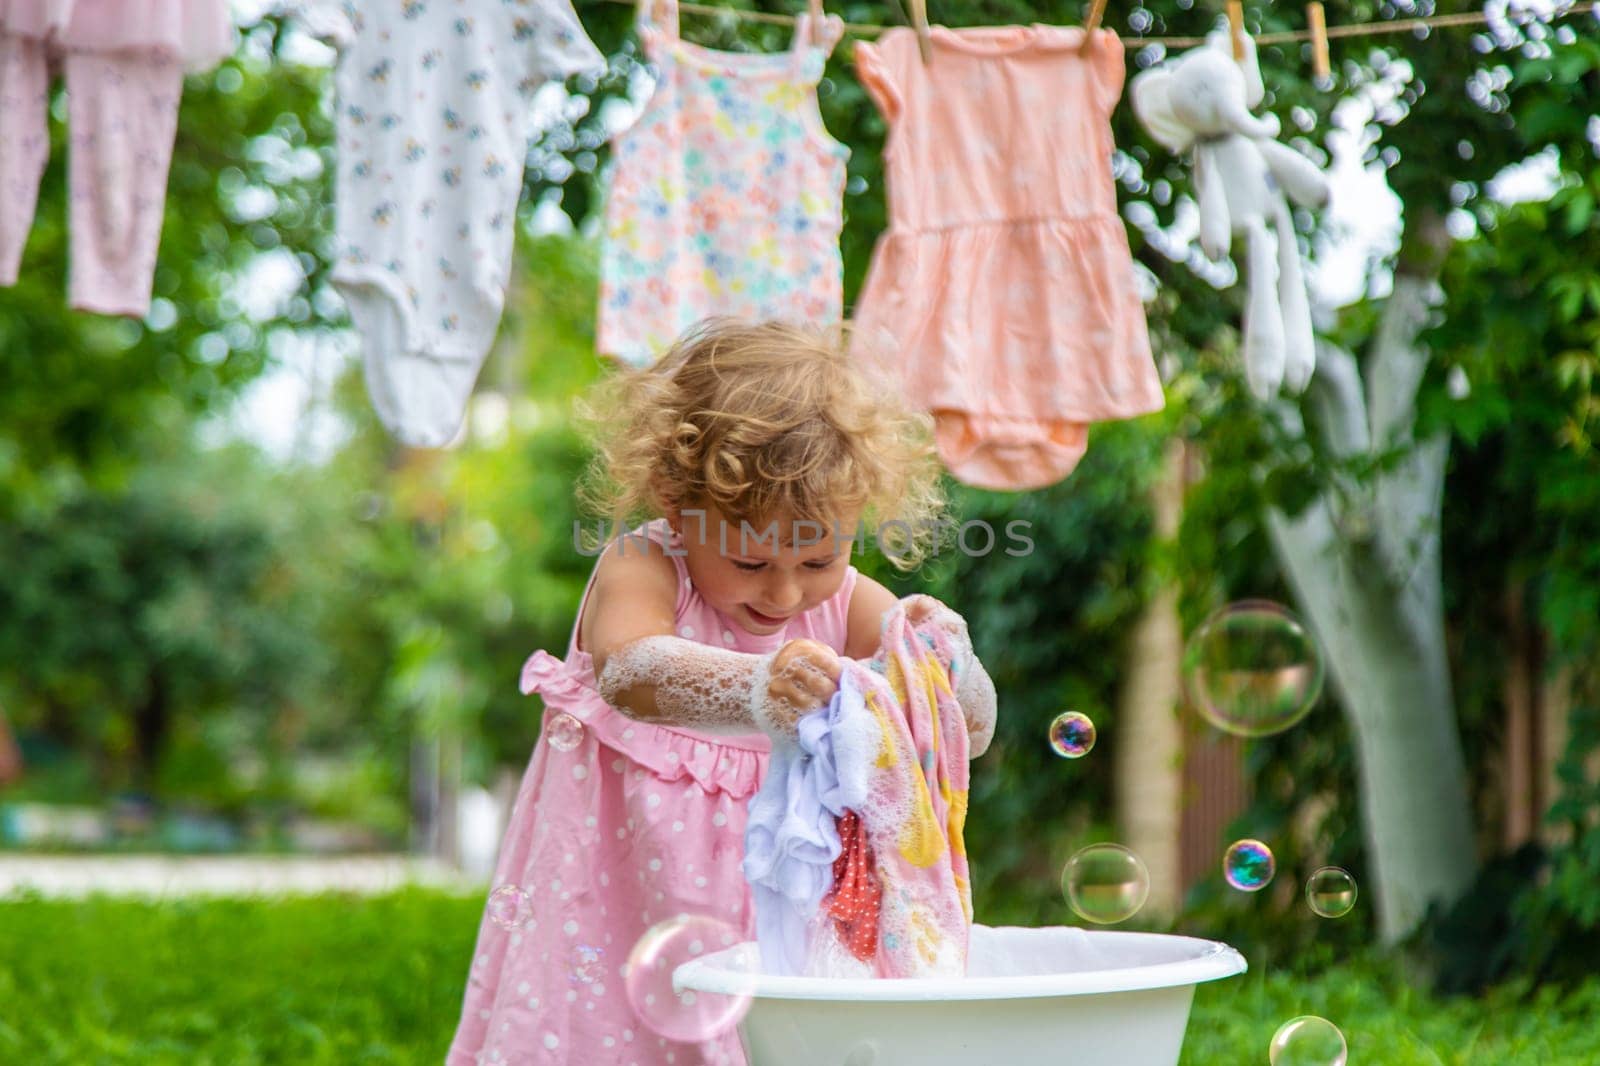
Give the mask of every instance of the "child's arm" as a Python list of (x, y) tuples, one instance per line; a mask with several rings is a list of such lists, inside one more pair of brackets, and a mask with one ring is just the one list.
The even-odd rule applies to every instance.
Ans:
[(883, 630), (883, 617), (898, 601), (894, 594), (880, 583), (864, 574), (858, 574), (847, 612), (847, 632), (845, 654), (849, 658), (863, 660), (872, 658), (879, 649)]
[(628, 553), (611, 549), (602, 560), (579, 636), (592, 657), (601, 695), (625, 715), (662, 724), (688, 724), (714, 731), (743, 731), (758, 727), (770, 733), (792, 735), (797, 718), (832, 699), (841, 671), (836, 655), (823, 645), (807, 640), (790, 641), (776, 652), (763, 655), (734, 652), (673, 635), (677, 577), (670, 561), (659, 551)]
[(969, 759), (978, 758), (986, 752), (992, 740), (997, 722), (997, 694), (993, 682), (974, 652), (967, 657), (957, 677), (956, 694), (965, 714), (970, 738)]

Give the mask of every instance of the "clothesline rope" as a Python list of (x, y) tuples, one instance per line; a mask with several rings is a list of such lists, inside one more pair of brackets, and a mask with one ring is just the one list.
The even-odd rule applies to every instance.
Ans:
[[(1373, 36), (1410, 32), (1423, 28), (1486, 25), (1491, 20), (1487, 12), (1468, 12), (1397, 20), (1389, 20), (1328, 26), (1326, 32), (1329, 38)], [(731, 8), (683, 1), (676, 6), (682, 12), (793, 27), (797, 20), (792, 16)], [(1157, 44), (1175, 48), (1191, 47), (1206, 43), (1203, 36), (1148, 37), (1133, 35), (1123, 37), (1126, 43), (1137, 46)], [(1312, 40), (1312, 34), (1307, 30), (1262, 34), (1252, 38), (1259, 45), (1281, 44)], [(1548, 18), (1556, 20), (1592, 12), (1597, 8), (1596, 0), (1587, 0), (1560, 11), (1550, 13)], [(894, 27), (872, 24), (846, 23), (845, 32), (858, 36), (872, 36)], [(634, 6), (637, 0), (606, 0), (610, 2)]]

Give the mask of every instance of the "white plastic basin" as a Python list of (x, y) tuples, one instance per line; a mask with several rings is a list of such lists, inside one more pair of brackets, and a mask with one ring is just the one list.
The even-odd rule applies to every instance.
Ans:
[(673, 973), (676, 988), (751, 996), (750, 1009), (738, 1027), (752, 1066), (1177, 1066), (1195, 984), (1240, 974), (1247, 968), (1244, 958), (1228, 945), (1188, 937), (1054, 927), (1036, 929), (972, 927), (967, 977), (905, 980), (828, 979), (751, 973), (740, 961), (754, 957), (754, 945), (741, 945), (685, 963)]

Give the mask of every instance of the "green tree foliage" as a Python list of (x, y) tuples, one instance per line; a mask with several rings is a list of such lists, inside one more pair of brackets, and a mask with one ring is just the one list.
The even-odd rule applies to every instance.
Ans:
[[(19, 286), (0, 294), (0, 553), (5, 707), (22, 724), (95, 753), (100, 786), (152, 786), (166, 798), (242, 799), (225, 765), (231, 757), (338, 749), (381, 770), (363, 785), (404, 797), (407, 747), (416, 727), (481, 715), (493, 750), (474, 749), (478, 779), (493, 765), (525, 759), (538, 723), (515, 689), (517, 658), (533, 645), (558, 645), (580, 560), (561, 553), (570, 538), (570, 486), (584, 456), (563, 419), (566, 400), (599, 370), (592, 359), (593, 254), (573, 242), (528, 250), (525, 269), (548, 284), (515, 293), (506, 331), (519, 338), (525, 315), (539, 320), (536, 354), (494, 361), (528, 375), (503, 381), (509, 416), (495, 448), (467, 448), (463, 462), (401, 452), (375, 425), (358, 375), (346, 375), (335, 403), (354, 433), (328, 465), (276, 467), (248, 448), (213, 454), (210, 442), (238, 393), (283, 359), (290, 342), (323, 336), (331, 354), (345, 312), (328, 284), (333, 218), (329, 69), (292, 23), (272, 18), (245, 29), (238, 53), (215, 72), (186, 82), (151, 313), (143, 323), (77, 313), (66, 308), (65, 111), (55, 106), (54, 148)], [(254, 271), (269, 259), (298, 280), (280, 301), (263, 302)], [(270, 767), (255, 800), (279, 794), (282, 775)], [(547, 139), (570, 148), (572, 125), (558, 122)], [(564, 336), (555, 325), (562, 314), (578, 327)], [(377, 814), (394, 828), (393, 806)]]
[[(17, 286), (0, 293), (0, 515), (20, 498), (48, 497), (57, 488), (85, 480), (98, 487), (114, 482), (139, 461), (146, 443), (182, 419), (214, 412), (267, 366), (273, 333), (327, 322), (332, 309), (320, 297), (327, 266), (322, 246), (331, 227), (331, 126), (321, 106), (325, 72), (285, 60), (278, 51), (280, 24), (268, 21), (249, 33), (237, 56), (208, 76), (188, 78), (182, 100), (150, 317), (143, 323), (69, 311), (66, 305), (69, 219), (66, 191), (67, 141), (61, 83), (52, 97), (52, 154), (40, 187), (39, 206)], [(298, 295), (263, 318), (246, 314), (239, 285), (261, 252), (284, 249), (307, 279)]]
[(523, 244), (521, 271), (502, 345), (485, 370), (470, 438), (454, 453), (396, 452), (381, 473), (363, 451), (390, 452), (393, 447), (369, 415), (360, 443), (333, 463), (353, 485), (367, 478), (374, 531), (383, 549), (369, 563), (383, 590), (356, 625), (380, 624), (397, 658), (381, 703), (433, 733), (443, 729), (467, 737), (467, 771), (473, 780), (490, 781), (496, 768), (524, 764), (539, 732), (537, 701), (521, 696), (516, 684), (522, 660), (536, 647), (562, 656), (592, 560), (575, 550), (575, 524), (591, 521), (577, 513), (574, 488), (590, 455), (569, 421), (570, 400), (601, 372), (593, 355), (593, 301), (597, 286), (593, 248), (578, 240), (554, 237)]
[[(1450, 302), (1433, 341), (1451, 357), (1438, 374), (1427, 412), (1462, 442), (1451, 484), (1459, 505), (1452, 515), (1459, 560), (1449, 577), (1460, 623), (1465, 712), (1479, 719), (1488, 752), (1496, 753), (1500, 737), (1499, 690), (1506, 669), (1506, 590), (1520, 590), (1527, 613), (1544, 635), (1547, 681), (1564, 674), (1573, 697), (1567, 750), (1559, 766), (1560, 790), (1548, 818), (1562, 841), (1544, 861), (1523, 856), (1496, 872), (1482, 893), (1502, 915), (1464, 909), (1443, 931), (1467, 941), (1505, 938), (1496, 952), (1479, 954), (1464, 985), (1520, 964), (1552, 969), (1592, 955), (1600, 941), (1600, 847), (1593, 816), (1600, 799), (1591, 756), (1600, 746), (1600, 397), (1600, 232), (1593, 212), (1600, 190), (1591, 104), (1600, 90), (1600, 47), (1591, 36), (1563, 35), (1515, 63), (1504, 97), (1526, 154), (1541, 152), (1553, 163), (1556, 187), (1549, 199), (1509, 206), (1475, 205), (1476, 239), (1459, 243), (1445, 273)], [(1515, 922), (1502, 917), (1510, 899), (1515, 901)]]
[[(182, 467), (154, 463), (137, 469), (126, 487), (112, 492), (73, 491), (0, 527), (0, 556), (26, 564), (0, 568), (0, 647), (6, 648), (0, 679), (5, 704), (21, 725), (38, 725), (95, 753), (103, 786), (151, 785), (150, 777), (175, 725), (220, 709), (242, 712), (248, 722), (284, 706), (310, 700), (333, 666), (301, 623), (309, 613), (308, 588), (285, 579), (293, 566), (272, 517), (262, 513), (271, 501), (242, 494), (235, 478), (261, 483), (254, 455), (236, 453), (190, 458)], [(205, 783), (225, 781), (225, 772)]]

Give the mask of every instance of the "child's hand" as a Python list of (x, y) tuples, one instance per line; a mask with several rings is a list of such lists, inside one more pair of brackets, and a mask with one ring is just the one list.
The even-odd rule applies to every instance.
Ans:
[(795, 735), (797, 721), (808, 713), (826, 705), (837, 691), (842, 669), (838, 655), (829, 647), (815, 640), (802, 638), (787, 642), (775, 655), (770, 666), (764, 710), (768, 728), (790, 736)]
[(913, 627), (930, 621), (948, 634), (958, 650), (970, 652), (971, 642), (966, 621), (963, 617), (934, 597), (923, 594), (914, 594), (905, 598), (905, 617)]

